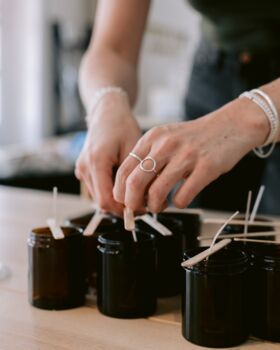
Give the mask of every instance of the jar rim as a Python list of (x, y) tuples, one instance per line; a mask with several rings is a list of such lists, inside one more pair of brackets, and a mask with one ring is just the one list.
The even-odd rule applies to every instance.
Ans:
[[(32, 229), (30, 233), (31, 237), (36, 238), (54, 239), (49, 227), (45, 226), (46, 227), (37, 227)], [(61, 226), (61, 230), (62, 229), (65, 236), (66, 237), (74, 236), (77, 235), (81, 235), (82, 231), (79, 229), (75, 227), (67, 226)]]
[[(87, 213), (83, 215), (77, 217), (71, 218), (66, 220), (66, 225), (80, 228), (84, 229), (88, 224), (93, 216), (95, 212), (93, 211), (94, 212)], [(105, 225), (103, 226), (108, 226), (111, 224), (116, 224), (118, 219), (111, 215), (108, 215), (103, 218), (99, 225), (100, 226)], [(102, 223), (103, 221), (103, 225)]]
[(131, 245), (143, 245), (148, 244), (151, 242), (155, 241), (155, 235), (151, 233), (140, 231), (142, 230), (137, 230), (137, 235), (138, 241), (136, 242), (133, 241), (132, 234), (130, 231), (126, 231), (124, 230), (122, 231), (110, 232), (102, 234), (98, 236), (98, 242), (101, 244), (112, 246), (119, 246), (124, 244)]
[[(248, 255), (244, 251), (233, 246), (228, 246), (210, 256), (208, 260), (205, 259), (195, 265), (185, 269), (185, 270), (200, 271), (208, 271), (206, 270), (212, 271), (212, 269), (227, 268), (233, 267), (242, 266), (247, 264), (249, 260)], [(190, 258), (203, 251), (208, 247), (200, 247), (188, 250), (184, 253), (184, 258)]]
[(264, 246), (260, 246), (259, 248), (255, 250), (255, 257), (258, 259), (263, 259), (265, 263), (266, 262), (273, 262), (271, 261), (279, 262), (280, 264), (280, 241), (279, 244), (265, 244)]

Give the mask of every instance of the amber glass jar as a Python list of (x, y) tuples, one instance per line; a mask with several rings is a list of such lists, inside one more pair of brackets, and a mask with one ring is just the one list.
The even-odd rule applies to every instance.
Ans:
[(156, 311), (156, 307), (155, 273), (156, 259), (155, 236), (142, 232), (137, 232), (138, 242), (134, 242), (132, 238), (131, 232), (125, 231), (103, 234), (98, 237), (98, 247), (97, 302), (99, 310), (104, 314), (112, 317), (123, 318), (133, 318), (146, 317), (151, 315)]
[(33, 229), (30, 234), (28, 240), (29, 271), (28, 272), (29, 302), (34, 306), (44, 309), (52, 309), (56, 310), (72, 308), (80, 306), (84, 304), (85, 288), (84, 265), (84, 242), (83, 237), (80, 231), (74, 228), (66, 227), (61, 227), (66, 238), (55, 241), (48, 227)]
[(280, 245), (261, 244), (255, 254), (254, 263), (252, 269), (250, 283), (251, 293), (251, 319), (250, 324), (251, 328), (251, 332), (254, 336), (268, 340), (280, 342), (280, 304), (279, 300), (280, 296)]
[[(185, 269), (185, 281), (182, 308), (183, 319), (182, 324), (182, 332), (184, 337), (191, 342), (201, 346), (212, 347), (231, 347), (236, 346), (244, 342), (249, 337), (248, 306), (248, 282), (249, 260), (246, 254), (240, 250), (234, 247), (228, 247), (210, 256), (208, 261), (205, 260), (192, 267)], [(185, 253), (185, 258), (190, 258), (206, 248), (199, 248)]]
[[(96, 289), (97, 269), (97, 238), (100, 234), (105, 233), (118, 231), (123, 229), (123, 221), (114, 216), (108, 215), (101, 221), (97, 229), (95, 234), (90, 236), (84, 236), (85, 260), (85, 274), (87, 291), (90, 293)], [(67, 220), (66, 224), (75, 227), (84, 231), (94, 214), (94, 212), (77, 217)]]
[(177, 295), (182, 292), (183, 284), (183, 272), (181, 267), (182, 255), (182, 223), (178, 220), (162, 213), (157, 215), (158, 221), (167, 227), (173, 234), (169, 236), (164, 236), (145, 223), (141, 222), (141, 221), (137, 223), (138, 228), (143, 231), (152, 233), (156, 238), (157, 257), (156, 274), (157, 297), (169, 297)]

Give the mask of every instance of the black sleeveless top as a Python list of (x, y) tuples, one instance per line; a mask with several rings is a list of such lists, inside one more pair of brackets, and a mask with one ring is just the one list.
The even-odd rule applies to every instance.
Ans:
[(280, 0), (268, 0), (264, 1), (256, 0), (189, 0), (190, 4), (203, 15), (203, 27), (204, 35), (216, 41), (222, 48), (233, 51), (241, 51), (245, 50), (256, 51), (280, 50)]

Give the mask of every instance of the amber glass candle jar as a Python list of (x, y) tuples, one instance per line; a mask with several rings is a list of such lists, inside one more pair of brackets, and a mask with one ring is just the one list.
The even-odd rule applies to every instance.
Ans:
[(251, 318), (250, 325), (252, 334), (257, 337), (272, 341), (280, 341), (280, 272), (280, 245), (259, 244), (259, 247), (254, 256), (254, 263), (252, 269), (250, 283), (251, 293)]
[(103, 234), (98, 237), (98, 249), (97, 302), (99, 310), (104, 314), (112, 317), (123, 318), (133, 318), (146, 317), (152, 315), (156, 309), (155, 275), (156, 257), (155, 239), (154, 235), (141, 232), (137, 232), (137, 242), (133, 241), (131, 232), (125, 231)]
[(83, 237), (80, 231), (74, 228), (66, 227), (62, 227), (65, 237), (64, 239), (56, 240), (53, 237), (48, 227), (33, 229), (29, 235), (28, 242), (29, 269), (28, 274), (29, 300), (30, 304), (38, 308), (55, 310), (72, 308), (80, 306), (84, 304), (85, 289), (84, 266), (84, 254)]
[(137, 222), (137, 227), (141, 230), (152, 233), (156, 238), (157, 257), (156, 274), (157, 297), (169, 297), (177, 295), (182, 292), (183, 284), (183, 272), (181, 267), (182, 255), (182, 223), (178, 220), (162, 213), (157, 215), (158, 221), (167, 227), (173, 234), (169, 236), (164, 236), (145, 223), (141, 222)]
[[(109, 215), (102, 219), (94, 235), (88, 236), (84, 236), (85, 260), (85, 270), (86, 286), (89, 293), (93, 292), (96, 288), (97, 270), (97, 238), (100, 234), (105, 233), (118, 231), (123, 229), (123, 222), (116, 217)], [(67, 220), (66, 224), (79, 229), (83, 232), (92, 218), (94, 214), (94, 212), (77, 217)]]
[[(205, 260), (189, 268), (185, 268), (185, 281), (182, 308), (183, 319), (182, 324), (182, 332), (184, 337), (191, 342), (201, 346), (212, 347), (231, 347), (236, 346), (244, 342), (249, 337), (248, 306), (248, 287), (247, 283), (248, 279), (249, 264), (247, 255), (243, 252), (233, 247), (228, 247), (210, 256), (208, 260)], [(199, 248), (185, 253), (185, 258), (189, 258), (204, 250), (206, 248)]]

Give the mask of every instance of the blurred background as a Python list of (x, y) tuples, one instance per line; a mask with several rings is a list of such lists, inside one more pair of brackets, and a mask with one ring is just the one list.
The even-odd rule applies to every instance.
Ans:
[[(94, 24), (94, 16), (97, 0), (2, 0), (0, 26), (1, 35), (0, 86), (0, 184), (49, 190), (55, 185), (63, 192), (76, 193), (80, 191), (79, 184), (73, 174), (75, 160), (82, 146), (85, 133), (84, 110), (79, 97), (77, 81), (80, 60), (87, 47)], [(199, 39), (199, 16), (182, 0), (154, 0), (151, 11), (144, 41), (140, 69), (140, 94), (135, 110), (135, 115), (144, 131), (155, 125), (182, 119), (183, 99), (186, 92), (194, 51)]]

